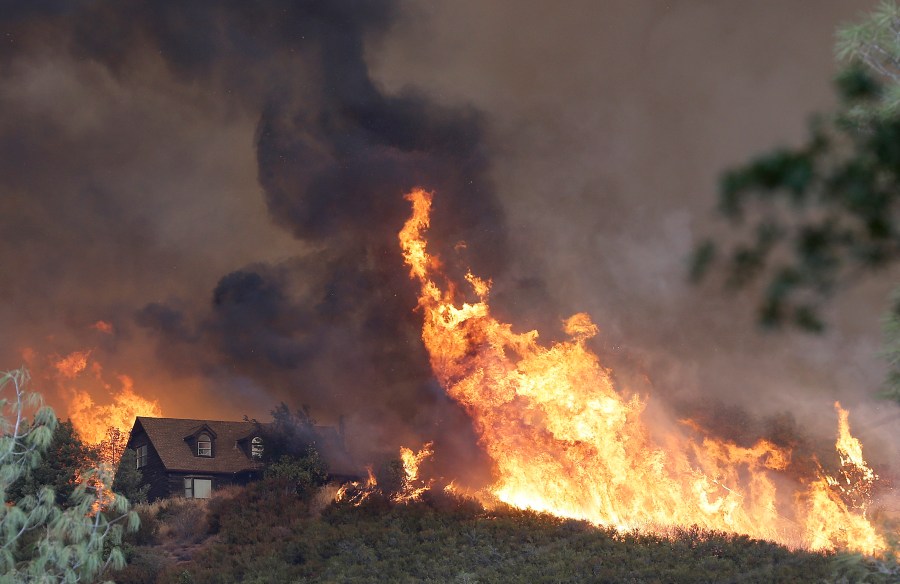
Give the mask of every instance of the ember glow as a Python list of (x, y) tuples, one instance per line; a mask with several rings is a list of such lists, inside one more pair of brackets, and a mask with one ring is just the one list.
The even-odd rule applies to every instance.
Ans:
[(520, 333), (491, 315), (489, 304), (490, 282), (468, 273), (469, 299), (440, 271), (441, 261), (428, 253), (424, 233), (430, 225), (431, 193), (418, 189), (406, 195), (414, 210), (398, 237), (411, 276), (422, 285), (418, 304), (424, 315), (423, 337), (435, 375), (450, 396), (464, 406), (472, 419), (482, 446), (493, 462), (494, 481), (480, 496), (488, 504), (494, 499), (511, 505), (624, 529), (636, 528), (662, 532), (673, 527), (694, 525), (776, 541), (790, 546), (817, 550), (848, 549), (874, 555), (886, 550), (886, 543), (866, 516), (866, 503), (852, 503), (844, 492), (854, 490), (859, 478), (846, 485), (847, 476), (875, 477), (862, 458), (861, 444), (849, 434), (848, 413), (836, 405), (841, 429), (837, 446), (844, 468), (857, 469), (840, 480), (825, 474), (798, 479), (789, 473), (792, 452), (761, 439), (749, 449), (708, 436), (684, 423), (662, 432), (645, 421), (646, 399), (614, 386), (610, 373), (586, 344), (599, 331), (587, 314), (576, 314), (563, 322), (568, 341), (542, 345), (536, 331)]

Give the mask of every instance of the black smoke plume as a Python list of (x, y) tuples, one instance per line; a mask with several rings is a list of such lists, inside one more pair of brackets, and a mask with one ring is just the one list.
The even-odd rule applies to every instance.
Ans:
[[(413, 91), (388, 96), (371, 80), (364, 47), (388, 31), (397, 13), (394, 2), (382, 0), (175, 2), (131, 1), (3, 3), (3, 26), (16, 39), (2, 59), (7, 74), (20, 57), (46, 47), (101, 68), (120, 83), (139, 85), (148, 77), (213, 96), (257, 118), (255, 145), (258, 181), (272, 220), (299, 240), (303, 253), (276, 263), (254, 263), (222, 276), (202, 310), (176, 298), (151, 302), (133, 310), (135, 325), (155, 338), (159, 360), (175, 374), (204, 376), (220, 392), (253, 390), (276, 403), (303, 404), (330, 421), (346, 415), (350, 441), (368, 455), (435, 436), (450, 457), (474, 446), (466, 417), (436, 388), (419, 335), (421, 317), (414, 312), (417, 297), (398, 250), (397, 233), (410, 209), (402, 195), (417, 185), (437, 192), (433, 236), (443, 255), (489, 275), (501, 270), (507, 255), (503, 215), (487, 176), (489, 160), (480, 114), (471, 108), (439, 106)], [(464, 240), (479, 254), (463, 258), (456, 243)], [(103, 195), (81, 190), (85, 202), (100, 201)], [(6, 131), (5, 141), (20, 142), (13, 131)]]

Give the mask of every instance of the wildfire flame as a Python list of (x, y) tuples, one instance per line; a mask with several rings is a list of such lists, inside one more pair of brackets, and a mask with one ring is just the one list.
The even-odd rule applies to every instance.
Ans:
[[(63, 401), (60, 411), (64, 411), (83, 441), (87, 444), (99, 447), (102, 460), (112, 466), (116, 465), (123, 451), (130, 430), (137, 416), (161, 417), (162, 412), (158, 402), (140, 395), (135, 389), (135, 382), (130, 376), (123, 374), (115, 375), (113, 379), (105, 372), (93, 349), (75, 350), (64, 356), (53, 356), (43, 360), (35, 349), (29, 347), (22, 352), (30, 368), (36, 369), (46, 383), (55, 387), (56, 399)], [(112, 325), (103, 321), (98, 321), (89, 327), (106, 334), (112, 334)]]
[(368, 478), (364, 483), (357, 481), (350, 482), (343, 485), (339, 488), (334, 497), (335, 501), (346, 501), (354, 506), (358, 507), (377, 490), (377, 481), (371, 466), (366, 467)]
[(400, 454), (404, 474), (400, 490), (393, 499), (398, 502), (411, 502), (419, 499), (423, 493), (430, 488), (432, 482), (421, 480), (419, 476), (419, 467), (422, 461), (433, 455), (432, 443), (428, 442), (419, 452), (415, 452), (406, 447), (401, 447)]
[[(424, 314), (423, 337), (435, 375), (450, 396), (463, 405), (471, 417), (482, 446), (493, 462), (495, 479), (482, 496), (483, 500), (495, 499), (511, 505), (621, 528), (665, 531), (674, 526), (691, 526), (740, 533), (809, 549), (847, 548), (873, 555), (887, 550), (885, 542), (865, 516), (865, 508), (848, 502), (836, 486), (838, 481), (823, 474), (798, 483), (782, 473), (791, 464), (791, 452), (762, 439), (750, 448), (673, 429), (659, 439), (643, 419), (646, 402), (640, 396), (627, 396), (614, 387), (611, 375), (585, 343), (599, 331), (586, 313), (575, 314), (563, 323), (570, 340), (542, 346), (537, 331), (517, 333), (491, 315), (488, 302), (491, 283), (470, 273), (465, 277), (477, 301), (462, 301), (455, 285), (442, 274), (440, 260), (429, 254), (423, 232), (429, 227), (432, 195), (418, 188), (407, 195), (413, 211), (398, 237), (411, 276), (421, 284), (419, 306)], [(848, 413), (837, 405), (841, 431), (837, 446), (842, 462), (874, 481), (874, 474), (863, 461), (860, 443), (849, 434)]]
[[(419, 468), (422, 462), (433, 455), (432, 443), (428, 442), (417, 453), (406, 447), (400, 447), (400, 464), (403, 474), (396, 492), (389, 496), (393, 501), (399, 503), (409, 503), (419, 500), (423, 494), (431, 488), (433, 481), (421, 479), (419, 472)], [(368, 478), (364, 483), (357, 481), (346, 483), (339, 488), (334, 497), (336, 501), (345, 501), (355, 506), (359, 506), (375, 492), (381, 492), (371, 465), (367, 467)]]
[(76, 471), (74, 479), (75, 484), (82, 485), (91, 496), (91, 504), (88, 513), (88, 517), (94, 517), (98, 513), (107, 511), (114, 503), (116, 496), (111, 487), (114, 476), (113, 468), (102, 463), (99, 468), (92, 469), (86, 472)]
[(72, 379), (76, 377), (87, 368), (88, 360), (92, 351), (76, 351), (71, 353), (67, 356), (59, 359), (53, 364), (60, 375), (67, 378)]
[(97, 404), (87, 391), (74, 391), (69, 406), (68, 414), (79, 434), (86, 443), (99, 444), (106, 438), (109, 428), (115, 428), (127, 433), (131, 428), (137, 416), (161, 417), (161, 411), (157, 402), (140, 396), (135, 392), (133, 379), (126, 375), (118, 375), (120, 387), (111, 394), (112, 402), (104, 405)]

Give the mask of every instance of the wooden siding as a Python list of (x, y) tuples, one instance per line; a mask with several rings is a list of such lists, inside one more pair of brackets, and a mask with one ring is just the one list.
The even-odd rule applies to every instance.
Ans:
[(147, 463), (139, 469), (143, 476), (143, 484), (149, 484), (148, 500), (152, 501), (170, 496), (171, 493), (166, 470), (158, 453), (147, 435), (137, 423), (125, 448), (137, 451), (139, 446), (147, 446)]
[(195, 472), (185, 472), (179, 471), (168, 473), (167, 481), (168, 487), (168, 491), (171, 496), (184, 496), (185, 491), (184, 486), (184, 479), (189, 477), (194, 478), (207, 479), (211, 479), (212, 483), (212, 492), (214, 496), (216, 491), (226, 486), (233, 485), (245, 485), (254, 480), (258, 480), (260, 473), (253, 472), (249, 472), (233, 474), (207, 474)]

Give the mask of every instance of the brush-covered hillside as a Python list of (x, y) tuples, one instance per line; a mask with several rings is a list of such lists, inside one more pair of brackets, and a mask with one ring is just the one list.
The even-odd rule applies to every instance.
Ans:
[(143, 521), (140, 531), (131, 535), (126, 551), (128, 567), (110, 575), (120, 584), (268, 582), (400, 583), (552, 583), (575, 582), (608, 583), (899, 583), (900, 573), (895, 562), (880, 562), (849, 554), (827, 554), (792, 551), (778, 545), (741, 536), (691, 529), (674, 531), (667, 536), (617, 532), (581, 522), (507, 508), (487, 510), (472, 500), (442, 493), (426, 493), (419, 502), (397, 503), (375, 492), (358, 505), (333, 501), (335, 489), (327, 486), (301, 497), (274, 480), (225, 491), (206, 501), (174, 499), (137, 507)]

